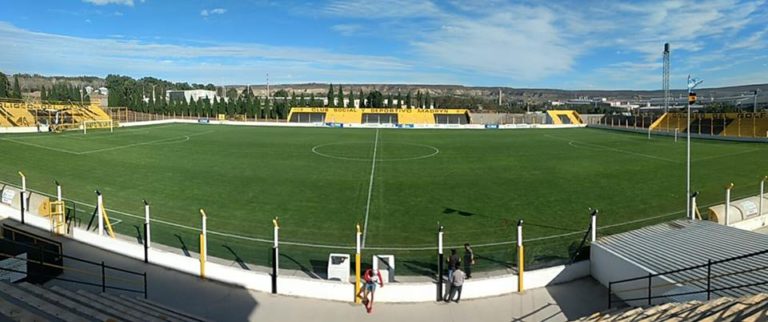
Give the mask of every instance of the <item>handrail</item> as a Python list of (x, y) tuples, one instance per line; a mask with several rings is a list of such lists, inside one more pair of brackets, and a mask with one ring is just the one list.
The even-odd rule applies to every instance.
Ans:
[[(755, 256), (764, 254), (768, 253), (768, 249), (760, 251), (741, 255), (719, 260), (711, 261), (711, 264), (719, 264), (732, 261)], [(682, 268), (663, 272), (657, 273), (651, 273), (650, 277), (654, 277), (663, 275), (667, 275), (677, 273), (684, 271), (702, 268), (706, 267), (710, 264), (706, 263), (705, 264), (701, 264)], [(638, 277), (615, 281), (609, 283), (615, 284), (644, 279), (648, 278), (648, 275), (644, 275)]]
[[(113, 266), (107, 265), (103, 262), (97, 262), (63, 254), (46, 249), (41, 245), (36, 245), (8, 239), (3, 237), (1, 241), (24, 246), (39, 252), (42, 254), (49, 254), (77, 261), (99, 267), (101, 270), (101, 284), (96, 284), (88, 282), (76, 281), (63, 278), (48, 274), (38, 273), (37, 275), (43, 276), (65, 281), (90, 285), (101, 286), (103, 292), (107, 289), (114, 289), (135, 292), (144, 294), (144, 298), (147, 298), (147, 276), (146, 272), (137, 272)], [(106, 283), (106, 277), (107, 269), (142, 277), (143, 281), (144, 289), (141, 291), (126, 289), (114, 286), (108, 286)], [(25, 259), (25, 261), (37, 264), (59, 268), (63, 270), (82, 271), (73, 268), (69, 268), (44, 262), (42, 258), (39, 262)], [(141, 284), (142, 282), (132, 281), (128, 279), (113, 275), (112, 279), (119, 280), (133, 284)], [(5, 254), (0, 254), (7, 257), (16, 258), (15, 255)], [(90, 275), (98, 275), (91, 272), (81, 272)], [(12, 270), (0, 267), (0, 270)], [(27, 233), (26, 234), (34, 237), (38, 236)], [(25, 272), (17, 271), (20, 273), (27, 273)], [(44, 237), (39, 238), (44, 240)], [(9, 228), (15, 228), (11, 226)]]
[[(640, 276), (616, 281), (609, 281), (608, 286), (608, 308), (612, 307), (613, 301), (612, 297), (615, 284), (619, 284), (633, 281), (646, 280), (648, 281), (647, 287), (640, 287), (621, 291), (619, 292), (639, 291), (647, 288), (647, 296), (623, 299), (625, 301), (632, 301), (647, 300), (647, 304), (651, 305), (651, 299), (706, 293), (708, 301), (711, 297), (711, 293), (713, 292), (744, 288), (768, 284), (768, 280), (760, 282), (716, 288), (711, 288), (711, 281), (718, 278), (747, 273), (768, 269), (768, 266), (757, 267), (739, 271), (723, 273), (713, 276), (711, 270), (712, 265), (720, 264), (735, 261), (768, 253), (768, 250), (759, 251), (713, 261), (709, 259), (706, 264), (695, 265), (683, 268), (657, 273), (650, 273), (644, 276)], [(706, 289), (672, 294), (667, 294), (652, 296), (652, 289), (654, 288), (676, 284), (680, 284), (702, 280), (706, 280)], [(669, 275), (702, 268), (706, 268), (706, 277), (701, 277), (673, 283), (669, 283), (662, 285), (652, 285), (652, 278), (664, 275)]]

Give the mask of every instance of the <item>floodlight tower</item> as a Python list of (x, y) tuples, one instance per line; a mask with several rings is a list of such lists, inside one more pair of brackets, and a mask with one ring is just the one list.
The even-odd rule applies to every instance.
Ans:
[(669, 78), (670, 70), (670, 48), (669, 43), (664, 43), (663, 60), (663, 80), (664, 102), (664, 113), (668, 112), (669, 105), (670, 99)]
[(687, 130), (687, 148), (686, 152), (687, 156), (686, 167), (686, 218), (692, 218), (691, 205), (691, 177), (690, 173), (691, 171), (691, 151), (690, 128), (691, 109), (691, 105), (695, 103), (696, 99), (696, 93), (692, 90), (704, 81), (693, 78), (688, 74), (687, 86), (688, 88), (688, 102), (686, 130)]

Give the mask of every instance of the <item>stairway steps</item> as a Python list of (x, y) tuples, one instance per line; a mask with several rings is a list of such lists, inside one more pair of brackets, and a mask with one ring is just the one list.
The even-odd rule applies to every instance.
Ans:
[(67, 290), (57, 286), (52, 286), (51, 290), (56, 292), (69, 298), (78, 301), (84, 305), (88, 305), (94, 309), (98, 310), (108, 315), (115, 316), (119, 316), (118, 320), (125, 321), (136, 321), (125, 318), (124, 313), (111, 307), (102, 304), (82, 295), (69, 290)]
[(69, 299), (64, 296), (54, 292), (29, 283), (20, 283), (19, 287), (44, 299), (61, 307), (68, 308), (76, 313), (77, 313), (90, 318), (101, 321), (117, 321), (117, 318), (103, 313), (88, 306)]
[(142, 310), (150, 310), (157, 313), (161, 318), (166, 319), (170, 321), (194, 321), (185, 316), (174, 311), (167, 310), (163, 308), (141, 301), (135, 298), (131, 297), (127, 295), (122, 294), (118, 296), (123, 300), (131, 304), (135, 307)]
[(14, 303), (3, 298), (0, 298), (0, 316), (5, 317), (10, 320), (15, 321), (49, 321), (42, 316), (35, 313), (21, 306)]
[(89, 292), (81, 289), (75, 292), (78, 294), (93, 301), (97, 302), (106, 307), (112, 308), (115, 311), (119, 312), (121, 319), (140, 322), (141, 321), (161, 321), (157, 319), (152, 319), (142, 315), (134, 310), (125, 306), (121, 303), (116, 303), (102, 297), (98, 294)]
[(195, 315), (183, 312), (179, 312), (179, 311), (175, 309), (153, 301), (141, 298), (136, 298), (136, 300), (147, 303), (147, 304), (161, 308), (167, 311), (169, 311), (182, 316), (192, 321), (208, 322), (208, 320), (201, 317), (195, 316)]
[(0, 283), (0, 291), (16, 299), (25, 304), (35, 308), (47, 314), (59, 319), (66, 321), (86, 321), (88, 320), (75, 314), (63, 308), (57, 306), (44, 300), (39, 298), (35, 295), (7, 283)]

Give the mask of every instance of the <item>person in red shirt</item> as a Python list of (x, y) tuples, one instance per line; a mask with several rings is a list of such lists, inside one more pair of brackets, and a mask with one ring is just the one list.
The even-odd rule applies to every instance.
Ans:
[(371, 314), (374, 295), (376, 288), (376, 283), (383, 287), (383, 280), (379, 271), (371, 269), (367, 269), (363, 274), (364, 284), (357, 295), (357, 296), (362, 298), (363, 303), (366, 307), (367, 312)]

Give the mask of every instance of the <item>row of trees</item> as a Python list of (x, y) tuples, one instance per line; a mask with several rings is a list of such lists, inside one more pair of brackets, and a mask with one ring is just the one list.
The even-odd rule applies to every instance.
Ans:
[(12, 87), (7, 77), (4, 73), (0, 72), (0, 98), (5, 98), (20, 99), (22, 98), (21, 89), (19, 84), (18, 75), (15, 75)]
[(353, 91), (350, 91), (345, 102), (345, 95), (341, 85), (338, 86), (338, 90), (334, 92), (334, 87), (331, 83), (326, 94), (327, 107), (355, 107), (354, 103), (356, 99), (361, 100), (358, 107), (379, 108), (428, 108), (432, 107), (437, 108), (452, 108), (462, 107), (455, 105), (450, 106), (446, 103), (455, 103), (456, 99), (441, 97), (431, 98), (429, 92), (424, 93), (417, 91), (414, 97), (409, 90), (404, 98), (399, 91), (394, 97), (391, 93), (386, 96), (377, 90), (370, 91), (367, 95), (360, 89), (356, 98)]
[(44, 85), (41, 89), (40, 96), (41, 100), (45, 101), (82, 102), (85, 104), (90, 104), (90, 98), (85, 89), (83, 88), (79, 88), (75, 86), (63, 83), (56, 83), (48, 90)]

